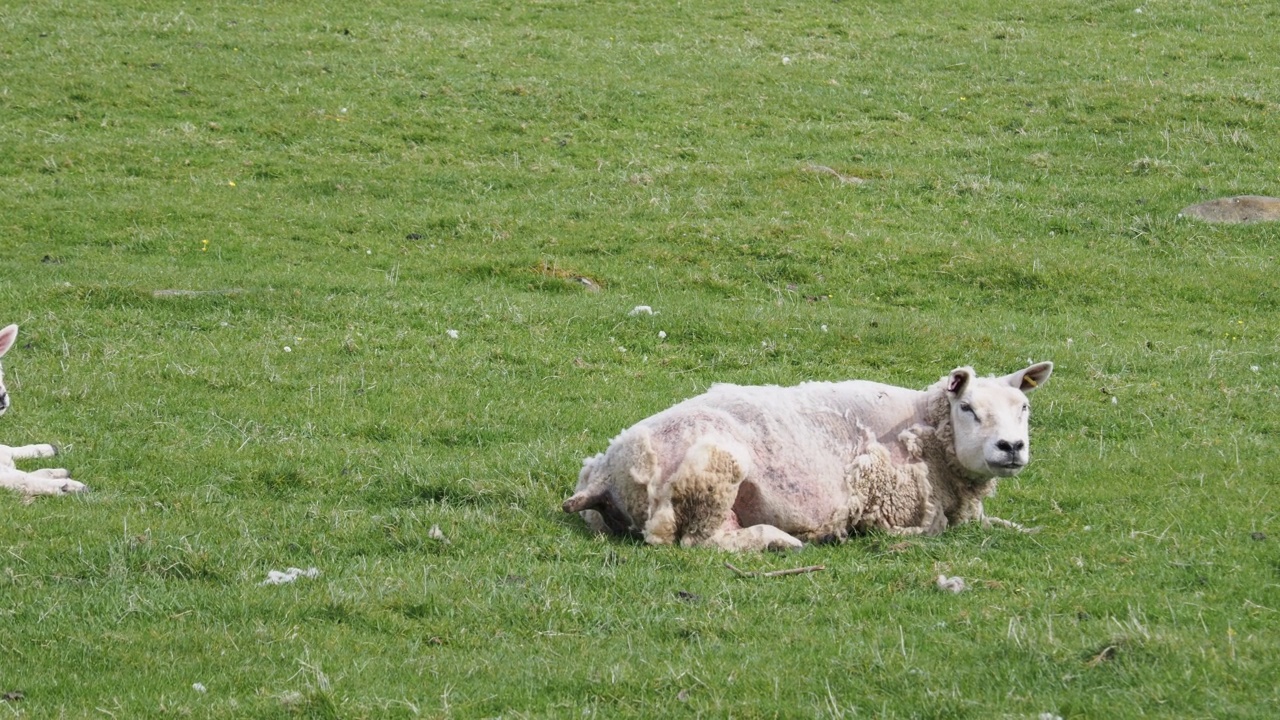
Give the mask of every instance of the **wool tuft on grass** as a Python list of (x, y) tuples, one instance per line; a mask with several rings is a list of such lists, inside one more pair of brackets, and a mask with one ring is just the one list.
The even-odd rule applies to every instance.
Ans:
[(276, 585), (292, 583), (301, 577), (311, 578), (315, 578), (319, 576), (320, 572), (317, 568), (313, 567), (304, 570), (296, 567), (291, 567), (284, 571), (270, 570), (266, 579), (258, 585)]

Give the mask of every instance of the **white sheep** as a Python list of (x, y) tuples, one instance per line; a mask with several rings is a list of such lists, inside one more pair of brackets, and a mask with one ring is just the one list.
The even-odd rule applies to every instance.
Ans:
[[(15, 468), (14, 460), (53, 457), (56, 453), (55, 447), (46, 443), (14, 447), (0, 445), (0, 488), (15, 490), (27, 495), (58, 494), (86, 491), (87, 486), (69, 478), (69, 471), (59, 468), (49, 468), (26, 472)], [(0, 330), (0, 356), (4, 355), (15, 342), (18, 329), (17, 325), (10, 325)], [(10, 400), (3, 382), (3, 371), (0, 367), (0, 416), (10, 407)]]
[(957, 368), (924, 392), (867, 381), (812, 382), (793, 387), (714, 385), (709, 391), (644, 420), (615, 437), (605, 452), (585, 460), (575, 492), (563, 505), (564, 512), (579, 512), (595, 531), (643, 537), (650, 544), (706, 545), (733, 551), (800, 547), (804, 541), (842, 540), (851, 533), (877, 529), (897, 534), (936, 534), (953, 525), (972, 520), (1022, 529), (1017, 524), (984, 515), (982, 501), (994, 492), (998, 478), (1017, 474), (1029, 461), (1027, 394), (1048, 380), (1053, 364), (1044, 361), (1003, 377), (978, 378), (969, 367)]

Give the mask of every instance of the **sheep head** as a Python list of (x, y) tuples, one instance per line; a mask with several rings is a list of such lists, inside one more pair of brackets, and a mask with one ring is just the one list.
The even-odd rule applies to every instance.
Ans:
[[(14, 343), (16, 341), (18, 326), (12, 324), (0, 329), (0, 356), (3, 356)], [(8, 409), (10, 403), (6, 388), (3, 382), (3, 370), (0, 366), (0, 416)]]
[(979, 378), (970, 367), (957, 368), (943, 381), (950, 406), (950, 418), (953, 430), (955, 456), (959, 464), (976, 478), (986, 479), (1016, 475), (1029, 461), (1029, 421), (1030, 409), (1027, 395), (1048, 380), (1054, 366), (1049, 362), (1041, 362), (1004, 377)]

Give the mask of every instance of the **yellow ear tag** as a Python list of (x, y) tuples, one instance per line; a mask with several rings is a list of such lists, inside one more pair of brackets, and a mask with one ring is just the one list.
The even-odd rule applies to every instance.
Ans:
[(1030, 385), (1031, 388), (1036, 388), (1039, 384), (1032, 378), (1025, 375), (1022, 379), (1023, 383)]

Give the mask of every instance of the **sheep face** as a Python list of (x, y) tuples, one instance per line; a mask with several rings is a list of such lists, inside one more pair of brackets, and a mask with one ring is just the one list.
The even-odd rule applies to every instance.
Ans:
[[(18, 327), (15, 325), (9, 325), (0, 330), (0, 356), (4, 355), (12, 345), (16, 339)], [(10, 402), (3, 380), (3, 370), (0, 366), (0, 416), (8, 409)]]
[(1052, 371), (1052, 363), (1037, 363), (1007, 376), (996, 378), (977, 378), (971, 368), (963, 367), (952, 371), (947, 381), (947, 387), (956, 459), (964, 469), (981, 478), (1004, 477), (1015, 475), (1029, 462), (1029, 424), (1030, 409), (1027, 395), (1047, 380)]

